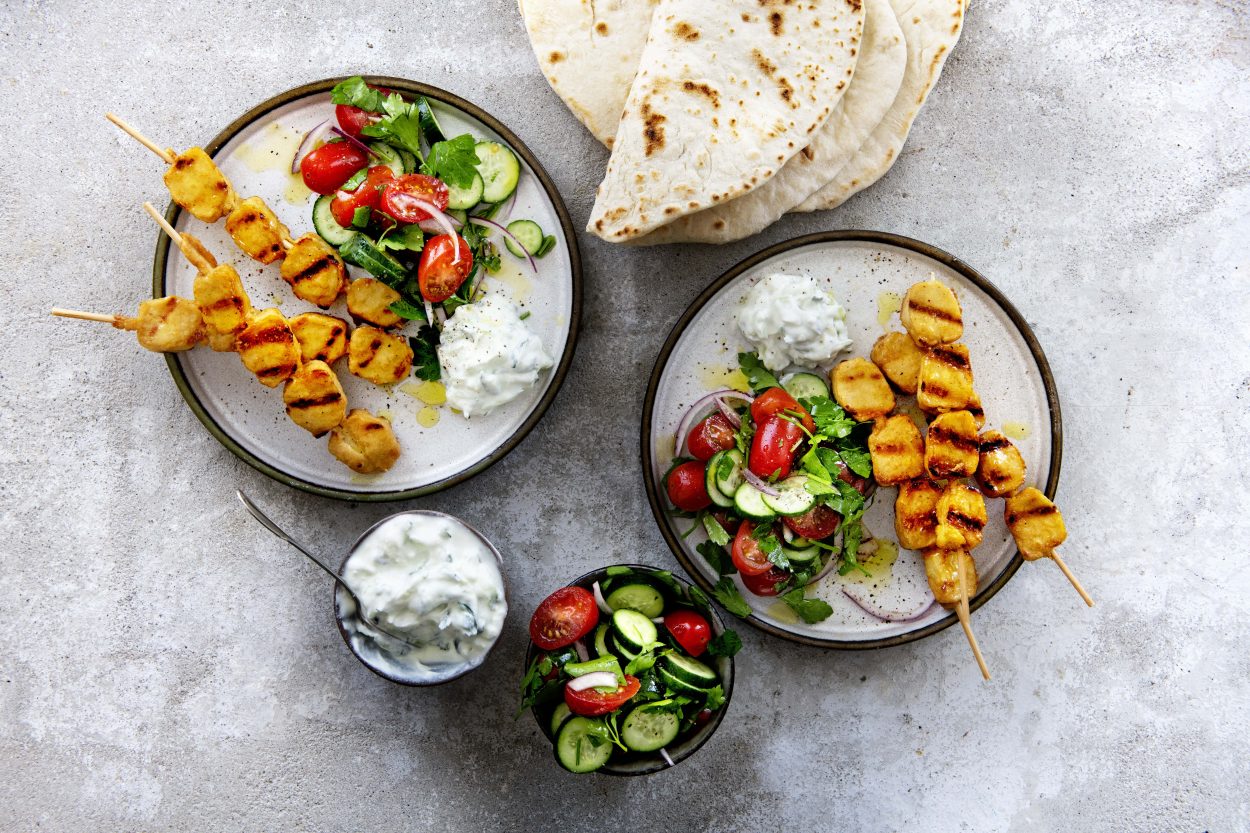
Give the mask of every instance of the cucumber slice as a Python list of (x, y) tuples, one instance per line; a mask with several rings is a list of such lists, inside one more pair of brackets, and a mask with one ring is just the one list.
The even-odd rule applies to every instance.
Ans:
[(782, 388), (797, 400), (805, 398), (820, 397), (828, 398), (830, 393), (829, 388), (823, 378), (815, 374), (806, 372), (798, 372), (781, 379)]
[(312, 221), (317, 234), (323, 238), (329, 244), (336, 247), (341, 246), (353, 236), (355, 232), (340, 225), (334, 217), (331, 207), (334, 195), (325, 195), (320, 197), (314, 202), (312, 214)]
[(646, 650), (647, 646), (656, 641), (658, 633), (657, 628), (650, 618), (637, 611), (628, 609), (622, 609), (614, 611), (612, 624), (614, 636), (621, 647), (636, 654)]
[[(718, 453), (724, 455), (716, 466), (715, 481), (716, 487), (722, 495), (733, 498), (744, 481), (743, 470), (745, 463), (744, 455), (736, 449), (731, 449)], [(709, 465), (709, 473), (713, 467), (710, 460)]]
[(464, 210), (455, 209), (457, 210), (450, 210), (446, 213), (458, 222), (462, 226), (468, 222), (468, 213)]
[(565, 720), (571, 716), (571, 710), (565, 702), (559, 702), (552, 714), (550, 722), (550, 727), (552, 736), (556, 736), (561, 726)]
[(611, 654), (607, 645), (606, 638), (609, 631), (609, 626), (605, 623), (600, 623), (597, 627), (594, 636), (594, 646), (597, 655), (601, 657)]
[(340, 253), (343, 259), (364, 269), (392, 288), (397, 288), (408, 279), (408, 272), (395, 258), (379, 248), (363, 234), (353, 232), (351, 237), (340, 247)]
[(668, 653), (662, 658), (665, 668), (675, 677), (681, 680), (688, 685), (700, 689), (709, 689), (716, 685), (719, 679), (714, 670), (698, 660), (678, 653)]
[(816, 498), (806, 488), (808, 477), (802, 474), (790, 476), (776, 485), (778, 492), (777, 496), (762, 495), (763, 502), (776, 513), (785, 516), (795, 516), (803, 514), (815, 506)]
[(739, 486), (734, 495), (734, 507), (742, 515), (754, 521), (765, 521), (773, 519), (776, 515), (775, 511), (765, 503), (765, 496), (758, 490), (749, 484), (744, 482)]
[(574, 773), (587, 773), (596, 771), (607, 763), (612, 753), (612, 744), (606, 740), (593, 734), (592, 731), (600, 721), (580, 716), (573, 716), (564, 721), (556, 737), (555, 750), (557, 761), (567, 770)]
[(475, 148), (479, 161), (477, 168), (485, 183), (482, 201), (496, 203), (503, 201), (516, 189), (520, 174), (519, 162), (511, 150), (499, 143), (487, 141), (477, 143)]
[(475, 174), (472, 184), (467, 188), (457, 188), (446, 182), (449, 194), (448, 208), (452, 210), (469, 210), (481, 202), (484, 184), (481, 174)]
[[(706, 468), (705, 485), (708, 495), (715, 505), (727, 508), (734, 506), (733, 498), (725, 494), (719, 487), (717, 479), (718, 466), (726, 459), (727, 451), (720, 451), (713, 455), (709, 460)], [(726, 465), (733, 466), (732, 460)]]
[(397, 177), (406, 173), (404, 163), (398, 149), (383, 142), (373, 142), (367, 146), (377, 157), (377, 164), (388, 166)]
[(631, 650), (623, 646), (614, 633), (611, 633), (607, 639), (607, 643), (611, 653), (624, 661), (623, 666), (639, 656), (642, 652)]
[(655, 588), (647, 584), (637, 583), (631, 583), (616, 588), (606, 598), (607, 605), (615, 611), (622, 610), (628, 610), (637, 611), (650, 620), (663, 614), (664, 603), (663, 598)]
[(431, 145), (445, 139), (441, 126), (428, 100), (424, 97), (419, 97), (416, 102), (418, 111), (418, 120), (426, 142)]
[(396, 147), (395, 149), (400, 158), (405, 174), (409, 174), (417, 172), (418, 167), (418, 163), (415, 155), (406, 149)]
[(535, 256), (545, 241), (544, 233), (540, 226), (532, 220), (521, 219), (508, 224), (507, 230), (516, 240), (505, 236), (505, 245), (512, 254), (519, 258), (525, 258), (527, 254)]
[(672, 673), (665, 666), (657, 666), (659, 678), (668, 688), (677, 693), (684, 693), (699, 696), (703, 696), (707, 693), (705, 689), (694, 686), (686, 682)]
[(806, 547), (798, 548), (782, 545), (782, 551), (793, 566), (805, 566), (815, 560), (820, 555), (821, 549), (813, 544)]
[(673, 700), (660, 700), (634, 709), (625, 719), (621, 727), (621, 739), (630, 750), (641, 752), (653, 752), (665, 747), (675, 739), (679, 731), (680, 723), (678, 712), (670, 708)]

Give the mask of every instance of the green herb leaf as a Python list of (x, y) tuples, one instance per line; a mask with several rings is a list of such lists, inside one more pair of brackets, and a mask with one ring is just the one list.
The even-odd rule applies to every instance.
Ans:
[(723, 633), (715, 637), (708, 643), (707, 652), (712, 656), (734, 656), (742, 649), (741, 637), (733, 630), (727, 628)]
[(643, 671), (651, 669), (659, 658), (669, 651), (662, 651), (658, 653), (654, 651), (648, 651), (641, 654), (629, 662), (624, 669), (624, 673), (630, 675), (636, 675)]
[(413, 364), (415, 376), (426, 381), (438, 381), (441, 377), (441, 370), (436, 349), (439, 343), (439, 330), (432, 325), (426, 324), (420, 328), (417, 335), (408, 339), (414, 354)]
[(407, 250), (418, 252), (422, 250), (424, 242), (424, 234), (418, 225), (407, 225), (405, 226), (393, 226), (377, 240), (378, 248), (394, 250)]
[(712, 594), (729, 612), (744, 619), (751, 614), (751, 608), (742, 596), (736, 585), (729, 576), (724, 575), (713, 588)]
[(711, 542), (721, 547), (728, 545), (730, 539), (728, 533), (720, 523), (709, 513), (702, 513), (702, 521), (705, 529)]
[(754, 392), (758, 393), (769, 388), (780, 387), (780, 384), (775, 375), (764, 366), (756, 352), (744, 352), (738, 354), (739, 367), (747, 377), (748, 383)]
[(822, 600), (805, 598), (803, 588), (797, 588), (781, 596), (782, 600), (806, 623), (811, 624), (825, 620), (832, 614), (832, 607), (826, 602)]
[[(388, 309), (398, 316), (406, 320), (412, 320), (425, 321), (426, 317), (425, 310), (421, 307), (406, 300), (400, 299), (388, 305)], [(416, 351), (414, 347), (414, 356)]]
[(480, 161), (475, 149), (476, 141), (472, 135), (466, 133), (451, 139), (434, 143), (431, 147), (428, 157), (422, 167), (422, 172), (437, 177), (453, 187), (465, 189), (472, 187), (474, 179), (477, 175), (477, 166)]
[(804, 399), (799, 402), (811, 415), (819, 433), (829, 438), (838, 439), (848, 436), (858, 423), (848, 415), (838, 404), (827, 397), (818, 396)]
[(711, 541), (706, 541), (699, 544), (696, 549), (713, 568), (719, 576), (729, 575), (737, 572), (729, 555), (722, 546), (718, 545)]
[(362, 76), (354, 76), (339, 83), (332, 89), (331, 96), (332, 103), (352, 106), (374, 113), (381, 113), (385, 95), (379, 91), (369, 88)]
[(707, 691), (705, 707), (711, 711), (716, 711), (723, 707), (725, 700), (724, 692), (721, 685), (717, 685)]
[(608, 576), (617, 576), (632, 575), (634, 572), (632, 568), (620, 565), (616, 565), (606, 568), (605, 573)]
[(838, 453), (842, 460), (850, 470), (860, 477), (868, 478), (872, 476), (871, 454), (867, 448), (846, 445), (840, 448)]

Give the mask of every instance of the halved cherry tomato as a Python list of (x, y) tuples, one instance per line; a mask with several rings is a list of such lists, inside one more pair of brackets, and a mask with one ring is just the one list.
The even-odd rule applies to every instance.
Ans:
[(716, 413), (699, 422), (691, 431), (687, 439), (687, 446), (691, 454), (698, 459), (706, 461), (719, 451), (733, 448), (735, 444), (735, 430), (723, 415)]
[(331, 194), (343, 185), (349, 178), (368, 164), (368, 157), (354, 146), (345, 142), (323, 144), (305, 155), (300, 164), (300, 170), (304, 183), (310, 190), (323, 195)]
[(602, 692), (592, 688), (576, 691), (565, 685), (564, 700), (574, 714), (590, 717), (605, 715), (621, 707), (640, 690), (640, 681), (632, 675), (625, 675), (625, 683), (612, 692)]
[(395, 176), (388, 166), (378, 165), (370, 168), (364, 182), (353, 192), (338, 191), (331, 203), (331, 211), (336, 221), (343, 227), (350, 227), (357, 209), (363, 207), (374, 209), (378, 208), (380, 199), (380, 189)]
[(473, 269), (473, 255), (467, 243), (460, 236), (444, 234), (431, 238), (424, 247), (418, 265), (418, 287), (423, 298), (432, 303), (442, 302), (454, 295)]
[(800, 406), (796, 399), (782, 388), (770, 388), (760, 395), (751, 403), (750, 408), (752, 419), (757, 427), (771, 417), (783, 412), (789, 412), (797, 416), (809, 432), (815, 432), (815, 425), (814, 421), (808, 412)]
[(668, 476), (666, 485), (669, 498), (676, 508), (689, 512), (697, 512), (712, 504), (706, 488), (706, 467), (704, 463), (696, 461), (688, 461), (674, 467)]
[[(362, 139), (362, 129), (377, 118), (377, 115), (356, 107), (348, 105), (336, 105), (336, 118), (342, 130), (357, 139)], [(392, 91), (384, 88), (369, 85), (370, 88), (389, 96)]]
[(704, 652), (712, 636), (710, 625), (704, 617), (693, 611), (684, 609), (677, 609), (664, 617), (664, 624), (666, 628), (681, 647), (692, 656), (699, 656)]
[(782, 522), (797, 535), (810, 540), (822, 540), (833, 534), (837, 529), (842, 519), (841, 515), (824, 504), (818, 504), (800, 516), (782, 518)]
[(748, 468), (755, 474), (764, 478), (771, 477), (784, 478), (790, 474), (796, 450), (804, 437), (801, 427), (779, 416), (772, 416), (757, 426), (748, 458)]
[(563, 587), (550, 595), (538, 606), (530, 621), (529, 630), (532, 641), (541, 649), (550, 651), (567, 646), (584, 636), (598, 624), (599, 610), (593, 595), (582, 587)]
[(441, 212), (447, 209), (449, 198), (449, 192), (446, 184), (434, 177), (421, 174), (406, 174), (395, 179), (383, 188), (381, 200), (381, 209), (402, 223), (415, 224), (432, 217), (431, 213), (415, 204), (419, 200), (431, 204)]
[(767, 597), (778, 595), (777, 584), (787, 579), (789, 574), (773, 566), (769, 571), (755, 575), (742, 575), (743, 585), (754, 595)]
[(754, 526), (750, 521), (743, 521), (732, 543), (731, 550), (731, 559), (734, 565), (744, 577), (752, 575), (758, 575), (768, 571), (774, 567), (753, 536)]

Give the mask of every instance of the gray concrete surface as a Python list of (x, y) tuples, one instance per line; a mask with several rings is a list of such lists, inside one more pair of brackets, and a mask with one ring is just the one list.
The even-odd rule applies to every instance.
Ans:
[[(358, 70), (428, 80), (478, 102), (512, 125), (548, 166), (577, 220), (587, 217), (604, 156), (541, 80), (510, 0), (352, 4), (5, 2), (0, 17), (5, 194), (1, 201), (0, 414), (0, 830), (240, 830), (1247, 831), (1250, 808), (1245, 782), (1250, 751), (1249, 439), (1250, 25), (1242, 2), (981, 0), (899, 163), (883, 181), (836, 212), (785, 220), (758, 238), (722, 248), (616, 249), (585, 237), (586, 324), (574, 369), (548, 417), (509, 459), (466, 485), (414, 504), (471, 517), (507, 553), (515, 613), (491, 663), (474, 677), (432, 692), (391, 687), (356, 664), (334, 633), (325, 578), (245, 517), (231, 495), (241, 485), (321, 549), (335, 552), (393, 507), (346, 505), (303, 495), (266, 480), (216, 445), (184, 405), (158, 357), (45, 316), (52, 304), (125, 309), (148, 284), (154, 233), (136, 204), (162, 195), (151, 162), (100, 117), (105, 108), (130, 115), (156, 136), (203, 141), (252, 103), (304, 81)], [(1067, 435), (1060, 495), (1072, 534), (1067, 556), (1100, 604), (1087, 611), (1052, 566), (1027, 568), (976, 616), (994, 681), (981, 683), (957, 630), (902, 648), (855, 655), (803, 649), (744, 628), (738, 688), (722, 731), (688, 764), (648, 779), (577, 778), (559, 772), (532, 722), (512, 719), (527, 614), (549, 589), (592, 566), (628, 559), (673, 567), (645, 504), (636, 445), (645, 375), (672, 322), (706, 282), (753, 250), (797, 234), (832, 227), (878, 228), (915, 236), (955, 252), (999, 283), (1034, 325), (1061, 386)]]

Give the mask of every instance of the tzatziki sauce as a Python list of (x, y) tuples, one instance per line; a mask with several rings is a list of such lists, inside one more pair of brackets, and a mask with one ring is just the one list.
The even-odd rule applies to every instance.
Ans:
[(746, 294), (738, 313), (738, 324), (743, 334), (756, 349), (763, 364), (771, 371), (780, 371), (792, 365), (811, 367), (825, 364), (852, 345), (845, 322), (846, 312), (830, 291), (822, 288), (812, 276), (774, 273), (757, 282)]
[(357, 655), (369, 665), (407, 682), (434, 683), (458, 676), (481, 663), (499, 636), (507, 611), (503, 582), (495, 552), (479, 535), (457, 519), (438, 513), (415, 512), (398, 514), (384, 521), (359, 542), (343, 566), (342, 577), (358, 596), (367, 618), (407, 641), (403, 643), (363, 622), (349, 594), (340, 591), (337, 595), (340, 618)]
[(502, 294), (491, 293), (478, 302), (460, 307), (447, 321), (442, 331), (438, 353), (448, 404), (466, 417), (484, 415), (511, 401), (536, 384), (540, 373), (554, 364), (538, 336), (529, 329), (515, 304)]

